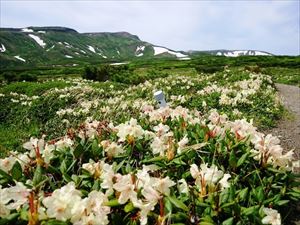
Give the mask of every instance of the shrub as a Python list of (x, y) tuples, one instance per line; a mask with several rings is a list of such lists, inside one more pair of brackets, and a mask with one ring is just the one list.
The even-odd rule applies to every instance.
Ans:
[(221, 71), (225, 70), (224, 69), (224, 67), (222, 66), (216, 66), (206, 65), (208, 66), (204, 65), (197, 65), (199, 66), (195, 66), (196, 71), (199, 73), (213, 73)]
[(30, 81), (32, 82), (37, 81), (37, 76), (32, 74), (23, 73), (21, 74), (20, 75), (18, 79), (20, 81)]
[(4, 72), (3, 74), (3, 78), (8, 82), (10, 83), (11, 82), (17, 81), (18, 79), (17, 74), (14, 72)]

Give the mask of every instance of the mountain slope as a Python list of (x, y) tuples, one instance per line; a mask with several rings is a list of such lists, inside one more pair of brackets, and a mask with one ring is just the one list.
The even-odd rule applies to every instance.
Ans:
[[(62, 27), (30, 27), (26, 28), (0, 28), (0, 62), (1, 68), (5, 68), (17, 66), (39, 66), (50, 65), (54, 66), (61, 65), (72, 65), (85, 62), (106, 62), (121, 61), (140, 58), (167, 57), (175, 58), (185, 60), (194, 55), (203, 54), (231, 56), (246, 55), (258, 55), (257, 51), (231, 51), (227, 50), (207, 51), (192, 51), (187, 53), (182, 51), (175, 51), (161, 46), (157, 46), (144, 41), (140, 40), (138, 36), (125, 32), (121, 32), (111, 33), (107, 32), (97, 33), (79, 33), (73, 29)], [(269, 53), (260, 52), (262, 54), (269, 55)]]
[[(30, 27), (22, 29), (4, 28), (0, 28), (0, 50), (1, 68), (4, 67), (22, 64), (37, 65), (54, 65), (70, 63), (76, 63), (84, 61), (104, 61), (113, 60), (118, 61), (123, 60), (127, 60), (134, 57), (151, 57), (155, 56), (170, 57), (175, 57), (179, 58), (187, 56), (179, 52), (173, 51), (169, 49), (153, 45), (149, 43), (142, 41), (135, 35), (125, 32), (107, 33), (109, 32), (97, 33), (79, 33), (73, 29), (61, 27)], [(157, 54), (155, 48), (160, 48), (165, 50)]]

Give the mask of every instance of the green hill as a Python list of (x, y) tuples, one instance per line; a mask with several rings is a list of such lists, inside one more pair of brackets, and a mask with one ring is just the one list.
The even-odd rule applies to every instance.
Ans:
[(1, 68), (8, 68), (16, 66), (33, 66), (50, 65), (54, 66), (87, 62), (117, 61), (128, 60), (134, 58), (147, 58), (155, 56), (158, 57), (173, 57), (182, 58), (188, 56), (181, 53), (163, 47), (155, 46), (147, 42), (140, 40), (138, 36), (125, 32), (121, 32), (111, 33), (107, 32), (97, 33), (79, 33), (73, 29), (61, 27), (30, 27), (22, 29), (8, 28), (0, 28), (0, 52)]

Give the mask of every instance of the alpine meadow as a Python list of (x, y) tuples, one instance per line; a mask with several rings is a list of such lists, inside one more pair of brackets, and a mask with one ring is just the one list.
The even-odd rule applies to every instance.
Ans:
[[(263, 49), (199, 50), (180, 51), (147, 42), (128, 32), (79, 32), (71, 28), (56, 26), (32, 26), (21, 28), (5, 28), (1, 26), (0, 33), (0, 225), (121, 225), (226, 225), (299, 224), (300, 218), (300, 160), (300, 56), (277, 55)], [(295, 111), (289, 107), (290, 97), (294, 102)], [(284, 90), (288, 91), (289, 98), (283, 98)]]

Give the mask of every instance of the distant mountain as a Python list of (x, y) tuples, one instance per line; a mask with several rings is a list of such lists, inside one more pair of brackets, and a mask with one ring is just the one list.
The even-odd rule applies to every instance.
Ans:
[(253, 51), (249, 50), (243, 51), (215, 50), (217, 51), (192, 51), (188, 52), (180, 51), (175, 51), (165, 47), (159, 46), (140, 40), (138, 36), (125, 32), (118, 32), (112, 33), (108, 32), (88, 33), (78, 33), (76, 30), (64, 27), (28, 27), (26, 28), (0, 28), (0, 62), (1, 68), (13, 67), (22, 65), (33, 66), (39, 66), (50, 65), (54, 66), (63, 65), (72, 65), (84, 62), (115, 62), (141, 58), (165, 57), (176, 58), (180, 60), (187, 60), (199, 54), (220, 55), (227, 56), (250, 55), (270, 55), (272, 54), (260, 51)]
[(189, 51), (188, 53), (193, 55), (200, 54), (204, 54), (220, 56), (232, 57), (245, 56), (272, 56), (273, 54), (264, 51), (254, 50), (227, 50), (221, 49), (223, 50), (219, 50), (201, 51)]

